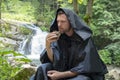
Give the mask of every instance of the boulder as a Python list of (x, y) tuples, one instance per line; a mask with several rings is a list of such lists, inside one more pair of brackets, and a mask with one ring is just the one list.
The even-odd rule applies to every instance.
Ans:
[(112, 76), (115, 80), (120, 80), (120, 70), (119, 70), (115, 68), (115, 69), (110, 70), (108, 74), (110, 75), (108, 76)]
[(23, 67), (21, 70), (16, 73), (17, 74), (10, 79), (13, 80), (29, 80), (30, 77), (34, 74), (35, 74), (37, 67), (33, 66), (28, 65), (30, 64), (25, 64), (21, 67)]
[(106, 75), (106, 79), (104, 80), (120, 80), (120, 68), (119, 68), (115, 66), (108, 66), (108, 71), (109, 71)]

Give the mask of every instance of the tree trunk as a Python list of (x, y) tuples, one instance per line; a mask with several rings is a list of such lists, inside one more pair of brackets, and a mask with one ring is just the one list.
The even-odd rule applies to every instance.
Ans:
[(79, 10), (78, 9), (78, 4), (77, 0), (73, 0), (73, 4), (74, 10), (78, 15)]
[(93, 1), (95, 0), (88, 0), (87, 7), (86, 8), (86, 12), (85, 19), (86, 17), (85, 21), (86, 21), (88, 25), (90, 25), (92, 16), (92, 11)]
[(1, 31), (1, 6), (2, 0), (0, 0), (0, 33)]

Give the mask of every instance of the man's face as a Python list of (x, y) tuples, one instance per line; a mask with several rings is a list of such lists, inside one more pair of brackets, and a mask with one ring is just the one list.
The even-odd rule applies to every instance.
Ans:
[(70, 25), (70, 24), (65, 14), (59, 14), (58, 16), (57, 14), (57, 19), (58, 29), (60, 32), (61, 33), (65, 33), (69, 32), (71, 28)]

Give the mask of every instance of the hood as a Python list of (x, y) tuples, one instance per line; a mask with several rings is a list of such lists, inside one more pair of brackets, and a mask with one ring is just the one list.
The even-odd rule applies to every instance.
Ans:
[(56, 17), (57, 19), (57, 14), (59, 11), (63, 11), (66, 15), (69, 21), (71, 26), (78, 35), (84, 40), (88, 39), (91, 35), (92, 33), (92, 32), (88, 26), (82, 21), (80, 17), (76, 16), (78, 15), (72, 11), (68, 9), (59, 8), (56, 13), (56, 16), (54, 20), (51, 25), (50, 30), (50, 32), (57, 30), (58, 30), (57, 22)]

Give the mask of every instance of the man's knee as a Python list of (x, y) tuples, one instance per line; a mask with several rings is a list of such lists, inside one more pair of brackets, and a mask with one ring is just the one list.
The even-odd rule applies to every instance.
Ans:
[(39, 69), (39, 71), (44, 69), (48, 69), (48, 70), (52, 68), (52, 65), (49, 63), (44, 63), (46, 64), (41, 64), (37, 69), (38, 71)]
[(77, 76), (73, 78), (69, 79), (66, 80), (91, 80), (88, 76), (80, 75)]
[(81, 77), (84, 78), (80, 80), (91, 80), (89, 77), (85, 76)]
[(35, 80), (35, 75), (32, 75), (29, 80)]

